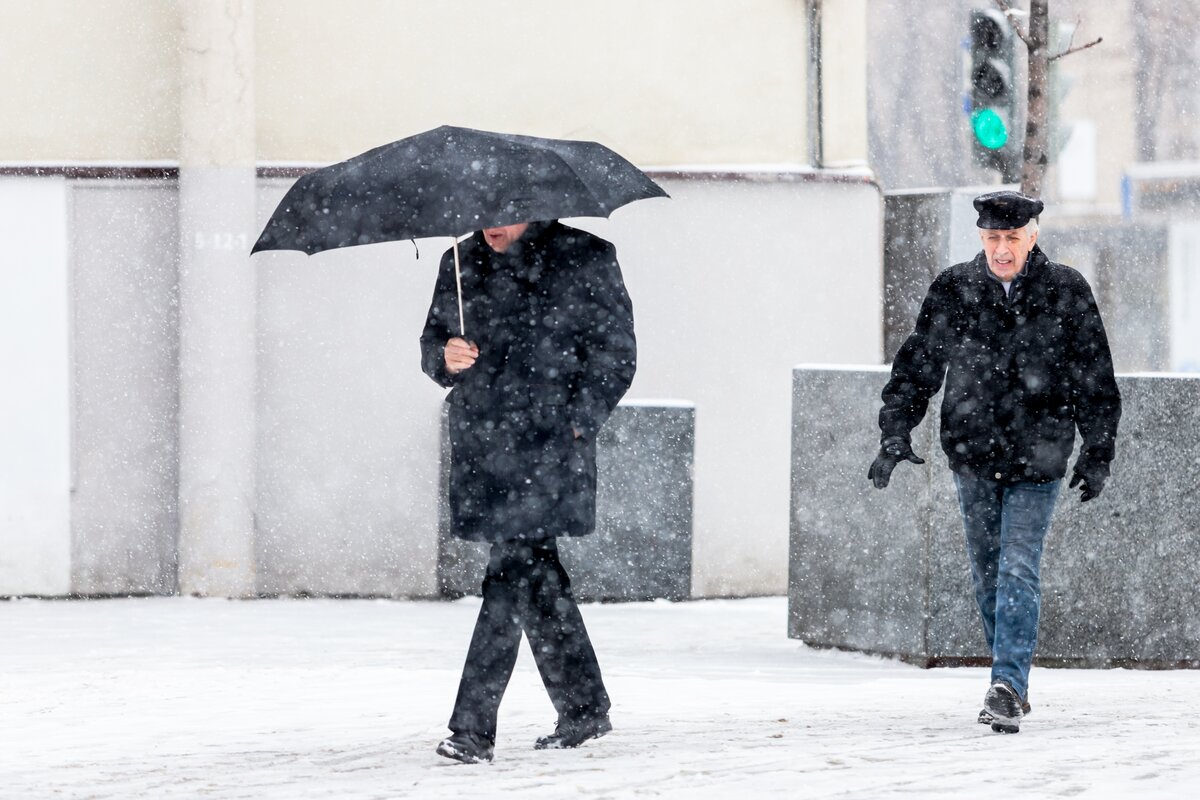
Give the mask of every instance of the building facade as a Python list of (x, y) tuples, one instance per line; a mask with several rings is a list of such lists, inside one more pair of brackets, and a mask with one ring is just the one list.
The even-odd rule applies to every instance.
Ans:
[[(198, 594), (250, 596), (263, 591), (258, 568), (274, 549), (304, 546), (261, 501), (264, 490), (293, 499), (288, 519), (307, 513), (337, 556), (335, 593), (418, 597), (436, 593), (437, 427), (442, 394), (418, 369), (417, 343), (442, 243), (386, 244), (307, 257), (290, 252), (247, 256), (250, 243), (297, 171), (442, 124), (602, 141), (651, 171), (673, 196), (620, 210), (611, 220), (578, 221), (616, 242), (636, 309), (641, 361), (630, 399), (679, 398), (697, 407), (693, 591), (699, 596), (783, 593), (787, 564), (789, 371), (795, 362), (876, 362), (881, 352), (881, 198), (866, 163), (865, 0), (566, 4), (543, 0), (443, 4), (357, 0), (335, 6), (310, 0), (217, 1), (59, 0), (34, 5), (5, 0), (3, 118), (0, 122), (0, 197), (6, 246), (0, 332), (11, 391), (1, 403), (0, 594)], [(809, 69), (821, 40), (826, 54), (818, 74)]]

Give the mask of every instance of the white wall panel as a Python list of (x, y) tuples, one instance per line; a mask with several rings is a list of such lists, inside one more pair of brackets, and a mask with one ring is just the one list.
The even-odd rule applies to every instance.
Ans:
[(69, 590), (70, 526), (70, 385), (69, 308), (66, 182), (61, 179), (0, 178), (0, 240), (5, 247), (0, 259), (0, 417), (0, 594), (62, 594)]

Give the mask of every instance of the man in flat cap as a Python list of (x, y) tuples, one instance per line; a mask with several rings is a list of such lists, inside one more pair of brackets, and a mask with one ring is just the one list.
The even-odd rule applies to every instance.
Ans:
[(1074, 268), (1051, 262), (1037, 244), (1041, 201), (1007, 190), (982, 195), (974, 200), (982, 250), (974, 259), (941, 271), (928, 291), (911, 334), (896, 355), (879, 414), (881, 447), (867, 477), (882, 490), (898, 462), (924, 463), (911, 449), (910, 434), (925, 414), (929, 400), (944, 385), (940, 439), (956, 484), (976, 599), (992, 661), (990, 682), (978, 720), (998, 732), (1017, 733), (1028, 710), (1028, 678), (1037, 636), (1040, 605), (1039, 569), (1043, 543), (1078, 428), (1083, 442), (1068, 486), (1080, 488), (1084, 503), (1099, 495), (1109, 474), (1121, 407), (1104, 326), (1088, 283)]

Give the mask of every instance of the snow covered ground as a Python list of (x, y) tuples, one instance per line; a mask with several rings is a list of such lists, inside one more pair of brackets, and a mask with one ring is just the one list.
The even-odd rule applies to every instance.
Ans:
[(1200, 672), (1034, 670), (1031, 714), (1019, 736), (999, 736), (974, 721), (987, 683), (984, 669), (923, 670), (879, 658), (810, 649), (786, 638), (784, 598), (584, 606), (614, 704), (614, 733), (575, 751), (533, 751), (532, 741), (553, 728), (554, 716), (526, 649), (505, 699), (494, 764), (465, 766), (437, 757), (478, 603), (305, 600), (235, 601), (166, 598), (98, 601), (17, 601), (0, 603), (0, 798), (204, 798), (923, 797), (1191, 797), (1200, 783)]

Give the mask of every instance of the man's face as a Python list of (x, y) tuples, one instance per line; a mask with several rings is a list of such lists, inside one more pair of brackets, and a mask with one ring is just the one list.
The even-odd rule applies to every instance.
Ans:
[(996, 277), (1004, 281), (1012, 280), (1022, 269), (1027, 257), (1037, 240), (1037, 232), (1030, 233), (1027, 227), (1011, 229), (980, 229), (979, 233), (989, 268)]
[(526, 232), (529, 223), (518, 224), (484, 229), (483, 234), (487, 243), (495, 252), (503, 253)]

